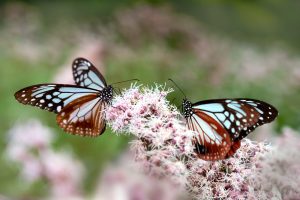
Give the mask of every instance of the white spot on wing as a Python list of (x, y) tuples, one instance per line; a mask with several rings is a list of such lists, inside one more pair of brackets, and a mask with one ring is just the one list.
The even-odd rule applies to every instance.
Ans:
[(60, 106), (57, 107), (57, 112), (60, 112), (62, 107)]

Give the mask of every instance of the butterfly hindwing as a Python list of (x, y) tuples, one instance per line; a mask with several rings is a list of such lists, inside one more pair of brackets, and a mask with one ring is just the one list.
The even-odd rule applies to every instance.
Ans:
[(194, 114), (187, 118), (187, 122), (188, 128), (196, 132), (197, 134), (193, 141), (195, 151), (198, 157), (204, 160), (216, 160), (224, 158), (229, 150), (230, 150), (232, 141), (226, 129), (224, 129), (220, 123), (210, 116), (200, 110), (194, 109), (193, 112)]
[(204, 112), (212, 117), (216, 120), (220, 122), (222, 125), (230, 134), (234, 141), (240, 140), (245, 137), (257, 127), (263, 124), (268, 123), (274, 120), (278, 114), (278, 111), (271, 105), (262, 101), (251, 99), (216, 99), (212, 100), (201, 101), (193, 104), (193, 109), (198, 109)]
[(107, 102), (101, 101), (100, 97), (96, 94), (91, 94), (86, 96), (81, 97), (73, 101), (66, 106), (62, 110), (57, 116), (57, 122), (60, 127), (66, 132), (78, 135), (85, 136), (97, 136), (101, 134), (105, 131), (106, 124), (104, 119), (103, 110)]
[(91, 62), (86, 59), (82, 58), (78, 58), (74, 60), (72, 65), (73, 73), (74, 80), (77, 86), (78, 85), (84, 87), (90, 88), (101, 91), (103, 88), (107, 87), (107, 84), (103, 76), (96, 68)]

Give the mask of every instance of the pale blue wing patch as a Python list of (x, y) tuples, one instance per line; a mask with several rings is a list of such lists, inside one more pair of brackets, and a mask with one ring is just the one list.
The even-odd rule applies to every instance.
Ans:
[[(226, 117), (225, 114), (221, 113), (216, 113), (216, 117), (221, 121), (223, 121), (221, 122), (225, 121)], [(210, 114), (211, 114), (211, 113), (210, 112)], [(214, 118), (215, 118), (215, 117), (214, 116)]]
[(34, 89), (33, 88), (33, 93), (31, 95), (32, 97), (36, 97), (38, 98), (42, 96), (45, 92), (52, 90), (55, 88), (53, 85), (47, 85), (49, 86), (44, 86), (38, 87)]
[(246, 112), (245, 112), (242, 110), (240, 105), (236, 103), (229, 103), (226, 105), (230, 108), (243, 115), (246, 116)]
[(217, 112), (223, 112), (224, 110), (224, 108), (222, 104), (218, 103), (213, 103), (209, 104), (205, 104), (193, 106), (193, 108), (194, 108), (206, 111)]
[(78, 92), (83, 93), (96, 93), (97, 91), (87, 88), (73, 86), (69, 87), (71, 86), (63, 86), (61, 87), (60, 87), (58, 92), (63, 93), (80, 93)]

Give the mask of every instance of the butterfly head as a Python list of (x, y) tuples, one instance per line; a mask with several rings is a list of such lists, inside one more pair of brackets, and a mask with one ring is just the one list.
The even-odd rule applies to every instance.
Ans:
[(102, 100), (108, 102), (110, 102), (113, 96), (113, 87), (110, 85), (109, 85), (102, 90), (100, 95)]
[(190, 101), (185, 98), (183, 100), (182, 106), (183, 110), (183, 114), (185, 118), (191, 117), (193, 115), (193, 111), (192, 104)]

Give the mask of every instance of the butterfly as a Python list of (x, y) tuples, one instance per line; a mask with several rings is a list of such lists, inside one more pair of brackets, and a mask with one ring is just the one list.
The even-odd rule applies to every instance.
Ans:
[(183, 112), (188, 128), (196, 132), (197, 136), (193, 139), (194, 151), (200, 159), (212, 161), (225, 159), (234, 155), (241, 144), (241, 140), (256, 128), (266, 123), (270, 123), (277, 117), (278, 113), (277, 109), (268, 103), (258, 100), (245, 98), (245, 99), (240, 98), (234, 99), (216, 99), (201, 101), (192, 104), (187, 98), (184, 98), (182, 104)]
[(103, 111), (111, 101), (113, 96), (113, 87), (107, 84), (103, 76), (90, 61), (83, 58), (78, 58), (74, 60), (72, 65), (73, 75), (76, 85), (62, 84), (40, 84), (27, 87), (22, 89), (15, 93), (15, 98), (22, 104), (35, 106), (40, 108), (57, 114), (56, 120), (58, 125), (66, 132), (76, 135), (85, 136), (91, 136), (93, 137), (101, 135), (105, 131), (106, 125), (104, 113)]

